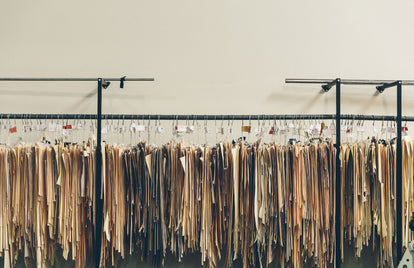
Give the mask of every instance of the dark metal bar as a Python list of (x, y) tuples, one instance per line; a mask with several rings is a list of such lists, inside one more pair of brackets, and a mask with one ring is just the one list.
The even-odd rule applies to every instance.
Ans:
[[(277, 120), (300, 120), (319, 119), (317, 120), (326, 119), (336, 119), (336, 114), (319, 114), (297, 115), (292, 114), (282, 115), (202, 115), (168, 115), (146, 114), (138, 114), (134, 115), (130, 114), (102, 114), (102, 120), (161, 120), (233, 120), (237, 121), (244, 120), (255, 120), (259, 119), (262, 120), (266, 119)], [(0, 114), (0, 120), (10, 119), (49, 120), (97, 120), (97, 114)], [(396, 121), (398, 117), (394, 116), (364, 115), (341, 114), (340, 119), (343, 120), (355, 120), (378, 121)], [(414, 117), (402, 117), (402, 121), (414, 121)]]
[[(392, 83), (396, 81), (394, 80), (360, 80), (346, 79), (342, 79), (341, 82), (342, 84), (351, 85), (379, 85), (383, 84)], [(408, 85), (413, 86), (414, 84), (414, 80), (401, 80), (402, 85)]]
[(335, 195), (335, 267), (341, 267), (341, 249), (340, 244), (341, 230), (342, 232), (340, 225), (341, 213), (341, 176), (340, 157), (341, 135), (341, 127), (340, 129), (341, 124), (340, 120), (341, 116), (341, 79), (337, 78), (335, 81), (336, 91), (336, 148), (336, 164)]
[(336, 115), (330, 114), (297, 115), (291, 114), (287, 115), (267, 115), (263, 114), (255, 115), (199, 115), (168, 115), (146, 114), (128, 115), (106, 114), (108, 115), (103, 115), (103, 119), (108, 120), (106, 119), (123, 120), (121, 119), (130, 120), (143, 120), (141, 119), (150, 120), (233, 120), (237, 121), (244, 120), (269, 120), (267, 119), (276, 120), (281, 120), (318, 119), (334, 119)]
[(97, 134), (96, 157), (96, 169), (95, 192), (95, 213), (96, 211), (95, 220), (95, 240), (94, 247), (95, 267), (99, 268), (101, 248), (102, 226), (102, 214), (103, 206), (101, 196), (101, 171), (102, 161), (101, 148), (102, 110), (102, 78), (98, 78), (97, 111)]
[(5, 119), (29, 119), (38, 120), (36, 119), (45, 120), (58, 120), (62, 119), (67, 120), (83, 119), (88, 120), (96, 120), (98, 115), (94, 114), (0, 114), (0, 120)]
[[(87, 81), (96, 82), (97, 78), (0, 78), (0, 81), (20, 81), (35, 82), (39, 81), (46, 82), (52, 81), (50, 82), (61, 82), (65, 81), (70, 82), (85, 82)], [(155, 79), (153, 78), (125, 78), (124, 81), (155, 81)], [(119, 81), (122, 79), (120, 78), (105, 78), (101, 80), (108, 81)]]
[(397, 86), (397, 145), (396, 152), (397, 150), (396, 167), (396, 212), (397, 222), (396, 220), (397, 228), (397, 256), (398, 262), (402, 257), (402, 213), (403, 204), (402, 199), (402, 148), (402, 116), (402, 82), (398, 80), (396, 84)]
[[(350, 85), (381, 85), (389, 83), (395, 82), (395, 80), (373, 80), (345, 79), (341, 79), (341, 84)], [(324, 84), (329, 83), (334, 80), (332, 79), (297, 79), (287, 78), (289, 79), (285, 79), (285, 83), (293, 83), (312, 84)], [(401, 80), (402, 85), (414, 85), (414, 80)]]
[[(153, 78), (124, 78), (123, 81), (155, 81), (155, 79)], [(105, 81), (121, 81), (121, 78), (104, 78)]]
[(291, 78), (287, 78), (286, 80), (285, 78), (285, 83), (295, 83), (312, 84), (324, 84), (329, 83), (335, 80), (336, 79), (301, 79)]

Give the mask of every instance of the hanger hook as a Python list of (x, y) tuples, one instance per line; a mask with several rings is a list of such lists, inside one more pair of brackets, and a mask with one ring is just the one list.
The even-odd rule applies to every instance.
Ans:
[(126, 77), (127, 76), (124, 76), (120, 78), (120, 88), (124, 88), (124, 84)]

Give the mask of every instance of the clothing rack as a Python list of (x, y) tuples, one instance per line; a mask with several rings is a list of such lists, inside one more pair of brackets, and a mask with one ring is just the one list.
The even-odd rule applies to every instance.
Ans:
[[(97, 130), (96, 165), (96, 180), (95, 187), (96, 205), (95, 203), (96, 212), (103, 210), (103, 202), (101, 198), (101, 168), (102, 164), (101, 145), (102, 114), (102, 89), (106, 89), (110, 84), (111, 81), (120, 81), (120, 87), (123, 88), (125, 81), (137, 82), (154, 81), (154, 78), (127, 78), (124, 76), (120, 78), (86, 78), (0, 78), (0, 81), (29, 82), (97, 82), (97, 113), (94, 119), (97, 119)], [(95, 267), (99, 268), (101, 247), (102, 219), (102, 213), (96, 213), (95, 218), (96, 230), (94, 236), (94, 249)], [(24, 117), (20, 119), (24, 119)]]
[[(102, 120), (217, 120), (309, 120), (314, 120), (329, 119), (336, 120), (336, 126), (340, 126), (341, 120), (362, 120), (393, 121), (397, 121), (397, 188), (396, 192), (397, 204), (397, 256), (400, 261), (402, 254), (402, 160), (402, 146), (401, 125), (402, 121), (414, 121), (414, 117), (402, 117), (402, 101), (401, 97), (402, 85), (414, 85), (414, 80), (375, 80), (325, 79), (286, 79), (285, 83), (316, 84), (321, 84), (324, 91), (328, 92), (334, 85), (336, 90), (336, 114), (304, 115), (120, 115), (102, 114), (102, 89), (108, 87), (111, 81), (119, 81), (121, 89), (126, 81), (154, 81), (154, 78), (130, 78), (123, 77), (119, 78), (10, 78), (0, 78), (0, 81), (47, 82), (97, 82), (98, 87), (97, 102), (97, 114), (0, 114), (0, 120), (5, 119), (35, 119), (44, 120), (50, 119), (57, 120), (61, 119), (68, 120), (84, 119), (97, 120), (97, 144), (96, 179), (95, 194), (100, 197), (101, 173), (101, 163), (102, 159), (101, 150), (101, 140)], [(342, 83), (344, 85), (376, 85), (379, 93), (383, 92), (386, 88), (396, 86), (397, 88), (397, 116), (363, 115), (342, 115), (340, 111), (341, 100), (340, 96)], [(95, 266), (99, 267), (101, 243), (102, 217), (101, 212), (95, 215), (96, 224), (95, 243)], [(336, 237), (335, 246), (336, 258), (335, 263), (336, 267), (340, 267), (341, 261), (339, 244), (340, 230), (340, 213), (335, 213), (335, 223)], [(340, 167), (339, 150), (337, 150), (336, 159), (336, 186), (335, 190), (337, 198), (340, 193)], [(336, 146), (340, 146), (340, 127), (336, 127)], [(96, 211), (102, 210), (102, 200), (98, 197), (96, 203)], [(336, 211), (340, 211), (340, 202), (335, 202)]]
[[(397, 91), (397, 96), (396, 100), (397, 104), (397, 114), (395, 118), (397, 125), (397, 140), (396, 175), (396, 204), (396, 213), (397, 237), (396, 241), (397, 251), (397, 258), (399, 262), (402, 257), (402, 181), (402, 120), (402, 85), (414, 85), (414, 80), (358, 80), (335, 78), (337, 79), (285, 79), (285, 83), (317, 84), (321, 84), (323, 91), (327, 92), (335, 85), (336, 105), (336, 125), (339, 125), (341, 117), (341, 85), (376, 85), (377, 93), (381, 93), (386, 89), (392, 87), (396, 87)], [(340, 238), (340, 213), (339, 213), (341, 205), (339, 197), (341, 192), (340, 179), (341, 172), (340, 169), (340, 152), (339, 148), (340, 144), (340, 130), (337, 126), (336, 131), (336, 144), (337, 148), (336, 161), (336, 183), (335, 194), (336, 198), (335, 205), (335, 267), (340, 267), (341, 261), (339, 244)]]

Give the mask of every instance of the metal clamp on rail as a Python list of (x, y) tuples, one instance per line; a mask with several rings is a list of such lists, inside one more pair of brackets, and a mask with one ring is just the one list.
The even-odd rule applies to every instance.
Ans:
[(377, 91), (380, 93), (382, 93), (385, 89), (396, 86), (399, 84), (401, 85), (402, 82), (399, 80), (397, 81), (396, 81), (389, 83), (385, 83), (382, 85), (376, 86)]
[(336, 86), (336, 83), (337, 79), (334, 80), (326, 84), (321, 86), (324, 92), (328, 92), (335, 84)]
[(107, 89), (109, 86), (111, 82), (109, 81), (102, 80), (102, 88)]

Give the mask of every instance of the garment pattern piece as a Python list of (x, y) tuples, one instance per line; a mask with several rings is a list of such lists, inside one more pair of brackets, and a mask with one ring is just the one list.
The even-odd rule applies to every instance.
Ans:
[[(167, 254), (171, 254), (181, 261), (188, 253), (200, 253), (201, 266), (216, 267), (221, 259), (227, 268), (236, 260), (241, 260), (244, 267), (263, 267), (275, 262), (282, 267), (301, 267), (308, 262), (322, 268), (334, 262), (335, 244), (335, 192), (336, 148), (332, 141), (290, 145), (262, 144), (260, 140), (252, 144), (238, 143), (219, 143), (213, 146), (197, 146), (173, 141), (159, 147), (142, 142), (134, 146), (102, 144), (102, 192), (103, 210), (95, 212), (102, 214), (102, 238), (100, 267), (113, 267), (128, 254), (137, 255), (143, 260), (151, 261), (156, 265), (163, 265)], [(27, 266), (48, 267), (56, 262), (58, 251), (66, 259), (70, 257), (75, 260), (77, 267), (85, 267), (93, 254), (95, 202), (95, 151), (91, 142), (81, 145), (51, 145), (39, 144), (0, 148), (0, 257), (4, 258), (6, 268), (15, 264), (19, 254), (23, 254)], [(396, 182), (395, 178), (396, 154), (395, 144), (387, 141), (368, 140), (363, 142), (340, 144), (341, 189), (340, 230), (341, 256), (343, 260), (345, 245), (353, 245), (355, 257), (360, 257), (362, 250), (370, 245), (379, 253), (375, 262), (378, 267), (394, 267), (396, 232)], [(414, 238), (407, 225), (414, 213), (413, 168), (413, 142), (406, 136), (403, 141), (403, 241), (405, 246)]]
[[(263, 267), (275, 261), (283, 267), (300, 267), (308, 261), (319, 267), (325, 267), (334, 261), (335, 223), (335, 191), (336, 149), (332, 140), (328, 142), (282, 146), (275, 144), (261, 145), (259, 141), (252, 145), (220, 143), (215, 146), (185, 146), (180, 143), (169, 143), (160, 147), (150, 146), (143, 143), (124, 151), (125, 178), (117, 181), (126, 184), (130, 192), (123, 215), (129, 215), (131, 223), (126, 225), (126, 237), (122, 242), (129, 247), (129, 252), (138, 252), (142, 259), (163, 260), (168, 250), (180, 260), (188, 253), (200, 252), (202, 266), (216, 267), (219, 260), (224, 258), (226, 267), (230, 267), (233, 261), (240, 259), (245, 267), (256, 266)], [(395, 224), (395, 144), (383, 141), (367, 141), (353, 144), (342, 144), (340, 148), (341, 176), (341, 239), (342, 258), (345, 244), (353, 244), (355, 256), (360, 257), (362, 249), (370, 244), (380, 252), (376, 261), (378, 267), (394, 267), (396, 231)], [(412, 142), (407, 137), (404, 141), (404, 161), (403, 181), (406, 186), (404, 193), (404, 246), (413, 238), (407, 227), (408, 221), (413, 213), (412, 154)], [(116, 240), (111, 240), (112, 250), (119, 253), (104, 255), (102, 264), (114, 265), (114, 258), (122, 257), (124, 253), (116, 251)], [(106, 159), (114, 159), (108, 154)], [(110, 233), (118, 232), (113, 228)], [(108, 224), (114, 228), (116, 224)]]
[(55, 146), (42, 144), (28, 145), (18, 145), (12, 148), (0, 147), (0, 257), (4, 258), (4, 267), (13, 267), (16, 263), (18, 256), (23, 256), (26, 267), (49, 267), (56, 264), (57, 252), (62, 252), (63, 258), (67, 260), (70, 256), (75, 262), (77, 267), (85, 267), (93, 254), (94, 212), (95, 153), (89, 142), (82, 145), (72, 145), (64, 146), (60, 144)]

